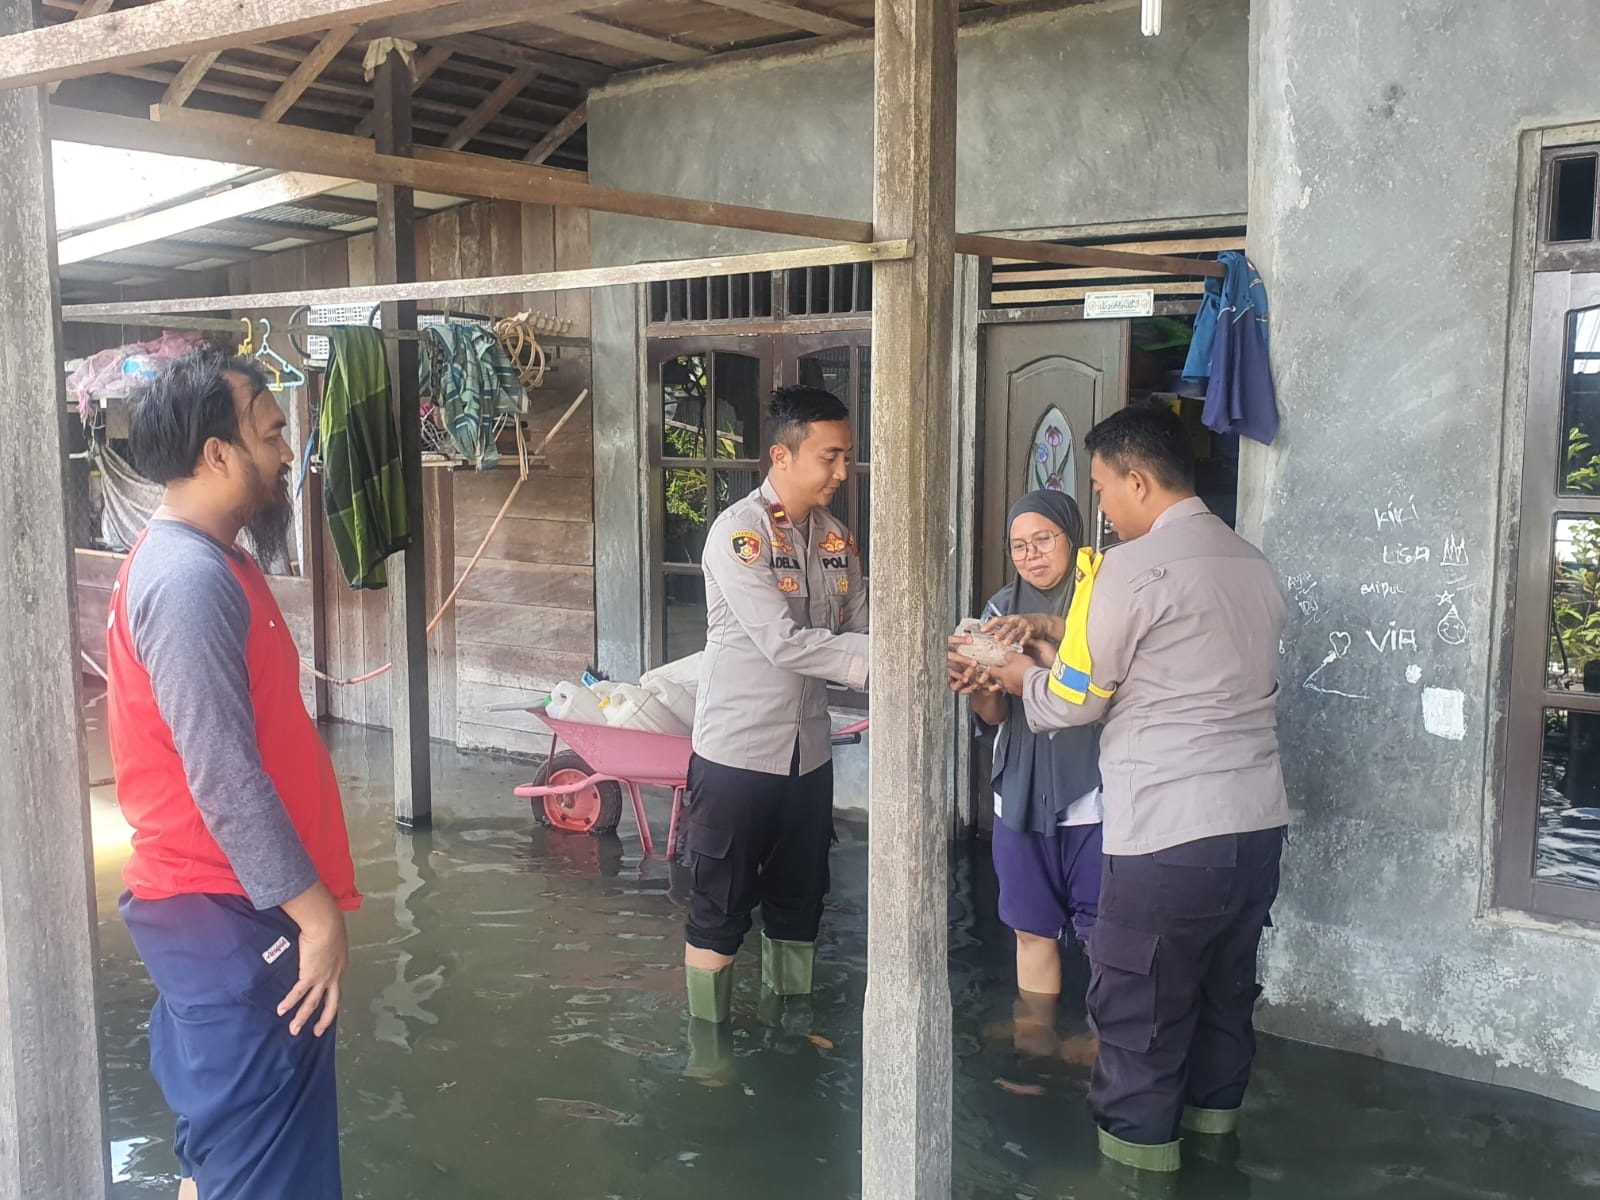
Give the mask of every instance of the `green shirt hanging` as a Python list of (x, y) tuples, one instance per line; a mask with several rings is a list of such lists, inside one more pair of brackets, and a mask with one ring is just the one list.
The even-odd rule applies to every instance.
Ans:
[(319, 425), (323, 461), (325, 501), (334, 545), (349, 586), (356, 589), (375, 589), (387, 587), (385, 559), (411, 545), (400, 447), (389, 400), (389, 375), (382, 337), (378, 331), (362, 325), (337, 328), (330, 336), (331, 349)]

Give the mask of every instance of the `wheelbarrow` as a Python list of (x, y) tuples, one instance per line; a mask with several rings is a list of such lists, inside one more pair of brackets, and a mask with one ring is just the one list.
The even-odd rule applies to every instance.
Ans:
[[(551, 753), (538, 781), (514, 788), (514, 795), (531, 800), (535, 818), (552, 829), (601, 835), (614, 832), (621, 820), (624, 788), (629, 799), (645, 857), (654, 857), (655, 848), (640, 789), (647, 785), (673, 788), (673, 800), (668, 835), (669, 853), (675, 853), (692, 745), (692, 737), (555, 719), (540, 707), (532, 711), (552, 733)], [(833, 745), (858, 744), (870, 721), (863, 720), (833, 733)], [(566, 751), (557, 752), (557, 741), (566, 744)]]

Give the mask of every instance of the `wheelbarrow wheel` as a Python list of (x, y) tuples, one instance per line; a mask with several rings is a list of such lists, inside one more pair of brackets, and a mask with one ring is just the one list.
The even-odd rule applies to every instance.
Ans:
[[(549, 828), (600, 836), (613, 833), (619, 824), (623, 803), (623, 789), (619, 783), (604, 780), (563, 795), (536, 796), (530, 800), (535, 821)], [(552, 757), (541, 774), (539, 786), (559, 787), (582, 782), (594, 773), (588, 764), (574, 752), (566, 751)]]

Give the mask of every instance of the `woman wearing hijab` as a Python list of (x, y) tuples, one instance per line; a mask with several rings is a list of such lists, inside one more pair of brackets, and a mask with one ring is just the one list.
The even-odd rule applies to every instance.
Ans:
[[(983, 676), (951, 661), (949, 686), (970, 695), (975, 717), (997, 731), (991, 780), (994, 791), (993, 857), (1000, 887), (999, 916), (1016, 933), (1018, 987), (1017, 1032), (1054, 1033), (1054, 1004), (1061, 991), (1060, 943), (1069, 932), (1085, 942), (1095, 921), (1100, 887), (1102, 806), (1098, 762), (1098, 728), (1076, 728), (1038, 736), (1031, 731), (1017, 702), (987, 683)], [(1084, 541), (1084, 520), (1073, 498), (1049, 489), (1023, 495), (1008, 514), (1009, 551), (1017, 577), (989, 601), (982, 618), (1032, 613), (1066, 614), (1072, 597), (1076, 552)]]

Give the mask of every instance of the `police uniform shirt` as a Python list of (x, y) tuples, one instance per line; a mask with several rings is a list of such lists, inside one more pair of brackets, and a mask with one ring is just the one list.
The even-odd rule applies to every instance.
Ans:
[[(1144, 855), (1207, 837), (1272, 829), (1287, 824), (1288, 814), (1276, 732), (1279, 654), (1287, 611), (1274, 570), (1263, 554), (1208, 511), (1203, 501), (1195, 497), (1170, 507), (1144, 536), (1111, 549), (1099, 564), (1086, 610), (1087, 679), (1081, 689), (1052, 688), (1052, 671), (1030, 671), (1022, 696), (1027, 719), (1036, 732), (1105, 721), (1099, 753), (1105, 804), (1104, 849), (1110, 855)], [(1055, 674), (1071, 676), (1072, 663), (1062, 663)]]
[(702, 659), (693, 744), (699, 757), (725, 766), (789, 776), (798, 744), (800, 774), (808, 774), (831, 759), (831, 728), (827, 710), (827, 686), (830, 682), (865, 691), (869, 673), (868, 600), (855, 539), (827, 509), (813, 509), (804, 534), (793, 525), (769, 482), (723, 512), (711, 526), (703, 557), (708, 616), (707, 644)]

